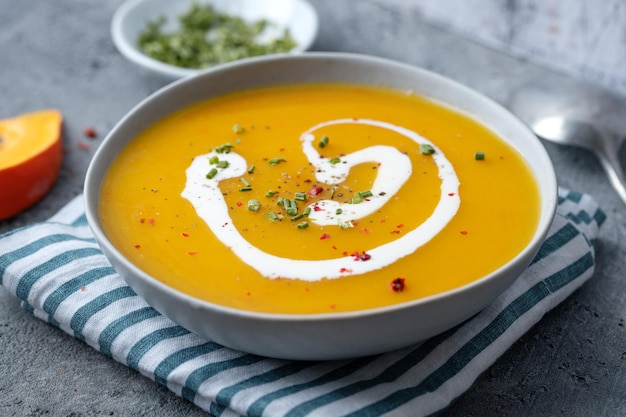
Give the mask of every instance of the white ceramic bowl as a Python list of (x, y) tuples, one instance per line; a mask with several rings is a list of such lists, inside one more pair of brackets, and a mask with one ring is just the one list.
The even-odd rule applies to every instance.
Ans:
[[(556, 209), (557, 187), (553, 166), (542, 144), (518, 119), (493, 101), (470, 89), (436, 74), (410, 66), (381, 59), (351, 54), (308, 53), (300, 55), (259, 57), (216, 67), (197, 76), (180, 80), (160, 90), (134, 108), (111, 132), (97, 151), (87, 172), (85, 191), (87, 218), (103, 251), (131, 287), (156, 309), (189, 330), (216, 342), (240, 350), (272, 357), (309, 360), (346, 358), (380, 353), (416, 343), (448, 329), (477, 313), (508, 287), (527, 267), (547, 233)], [(172, 289), (136, 267), (111, 244), (101, 226), (97, 211), (102, 178), (119, 151), (144, 128), (176, 110), (195, 102), (226, 93), (260, 86), (284, 83), (323, 82), (328, 81), (373, 85), (412, 91), (444, 103), (465, 113), (487, 126), (521, 153), (540, 182), (541, 211), (539, 224), (528, 246), (503, 267), (468, 285), (437, 295), (398, 305), (355, 312), (307, 315), (272, 314), (243, 311), (209, 303)]]
[[(114, 44), (121, 54), (134, 63), (150, 71), (160, 74), (170, 79), (174, 79), (197, 74), (202, 70), (178, 67), (156, 60), (143, 53), (139, 48), (137, 43), (139, 35), (145, 29), (148, 22), (163, 16), (168, 20), (163, 30), (176, 30), (178, 16), (187, 11), (194, 0), (129, 0), (121, 5), (114, 14), (111, 25), (111, 33)], [(200, 3), (208, 3), (213, 5), (218, 11), (241, 17), (245, 20), (251, 21), (265, 19), (274, 23), (276, 32), (288, 28), (297, 46), (289, 53), (298, 53), (308, 50), (312, 45), (318, 32), (318, 17), (314, 8), (305, 0), (201, 0)]]

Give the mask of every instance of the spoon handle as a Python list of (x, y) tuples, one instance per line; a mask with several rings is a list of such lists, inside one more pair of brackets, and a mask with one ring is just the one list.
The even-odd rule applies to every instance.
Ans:
[(626, 177), (625, 175), (618, 157), (618, 151), (623, 141), (611, 140), (604, 140), (602, 149), (598, 149), (597, 153), (601, 163), (608, 177), (611, 184), (623, 201), (626, 203)]

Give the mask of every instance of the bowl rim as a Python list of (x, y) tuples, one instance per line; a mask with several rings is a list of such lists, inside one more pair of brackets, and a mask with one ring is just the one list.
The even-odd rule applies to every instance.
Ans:
[[(195, 69), (175, 66), (155, 59), (145, 54), (137, 47), (134, 39), (129, 39), (126, 35), (124, 27), (130, 14), (140, 6), (150, 0), (127, 0), (117, 8), (111, 21), (110, 31), (114, 45), (119, 52), (130, 61), (142, 67), (171, 78), (183, 78), (189, 76), (195, 75), (205, 70), (203, 69)], [(317, 35), (319, 28), (319, 17), (315, 8), (306, 0), (291, 0), (307, 15), (312, 29), (308, 36), (304, 42), (285, 54), (295, 54), (305, 52), (311, 48)], [(176, 0), (186, 2), (191, 3), (191, 0)], [(210, 0), (204, 0), (204, 2), (210, 2)]]
[[(558, 197), (558, 190), (556, 174), (550, 157), (542, 143), (532, 132), (529, 127), (507, 109), (489, 97), (461, 83), (426, 69), (389, 59), (360, 54), (339, 52), (309, 52), (299, 55), (288, 55), (280, 54), (255, 57), (223, 64), (203, 70), (198, 76), (184, 78), (173, 82), (156, 91), (136, 104), (113, 128), (103, 140), (93, 156), (86, 173), (84, 187), (85, 214), (89, 225), (103, 251), (111, 253), (131, 271), (145, 281), (174, 297), (181, 298), (192, 308), (209, 309), (216, 313), (248, 319), (278, 322), (310, 322), (346, 320), (395, 312), (420, 305), (433, 303), (483, 285), (494, 279), (505, 270), (519, 266), (523, 260), (535, 254), (548, 233), (556, 212)], [(449, 84), (462, 93), (484, 101), (486, 105), (495, 109), (508, 119), (506, 123), (513, 123), (517, 128), (525, 131), (529, 139), (535, 141), (535, 149), (542, 160), (541, 165), (547, 168), (541, 179), (535, 179), (551, 191), (545, 195), (540, 192), (540, 207), (545, 205), (546, 209), (540, 209), (540, 218), (531, 239), (518, 254), (503, 265), (482, 277), (464, 285), (436, 294), (400, 303), (379, 307), (351, 311), (307, 314), (271, 313), (240, 309), (219, 304), (199, 298), (169, 286), (141, 269), (129, 260), (113, 245), (104, 232), (97, 215), (97, 198), (101, 184), (97, 171), (111, 137), (147, 103), (197, 80), (210, 77), (216, 72), (256, 65), (262, 62), (289, 60), (309, 60), (330, 59), (367, 62), (419, 72), (420, 76), (434, 79)], [(467, 112), (446, 103), (448, 107), (467, 115)], [(102, 168), (106, 172), (108, 164)]]

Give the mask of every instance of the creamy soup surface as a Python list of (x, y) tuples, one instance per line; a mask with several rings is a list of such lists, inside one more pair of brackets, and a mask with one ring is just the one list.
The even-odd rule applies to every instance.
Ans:
[(229, 307), (271, 313), (306, 314), (362, 310), (410, 301), (466, 285), (510, 261), (530, 240), (539, 218), (539, 195), (536, 180), (519, 154), (485, 127), (465, 115), (413, 94), (353, 85), (315, 84), (271, 87), (235, 93), (201, 102), (179, 111), (147, 128), (120, 153), (103, 180), (99, 212), (103, 227), (112, 244), (141, 269), (170, 286), (198, 298)]

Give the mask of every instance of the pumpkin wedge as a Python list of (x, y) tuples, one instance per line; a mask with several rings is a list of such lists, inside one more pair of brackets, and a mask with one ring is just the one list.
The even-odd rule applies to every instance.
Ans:
[(58, 110), (43, 110), (35, 112), (22, 114), (16, 117), (0, 120), (0, 220), (12, 217), (40, 200), (52, 187), (58, 177), (62, 159), (62, 116)]

